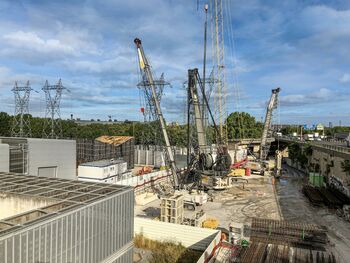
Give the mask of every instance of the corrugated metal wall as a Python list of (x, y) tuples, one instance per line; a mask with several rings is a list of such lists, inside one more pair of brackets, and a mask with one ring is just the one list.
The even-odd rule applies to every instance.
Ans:
[(94, 263), (103, 261), (107, 258), (117, 254), (119, 250), (129, 244), (130, 248), (125, 253), (120, 255), (119, 259), (115, 259), (115, 262), (132, 262), (132, 255), (134, 203), (134, 197), (133, 190), (131, 189), (126, 191), (96, 202), (65, 214), (56, 216), (51, 219), (42, 222), (7, 236), (0, 237), (0, 263), (7, 263), (38, 262), (48, 262), (52, 263), (71, 262)]

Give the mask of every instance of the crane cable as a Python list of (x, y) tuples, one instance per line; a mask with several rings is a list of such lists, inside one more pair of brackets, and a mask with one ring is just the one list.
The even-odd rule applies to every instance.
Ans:
[(233, 94), (235, 102), (235, 108), (238, 113), (238, 127), (239, 131), (240, 139), (243, 139), (245, 136), (242, 114), (239, 113), (239, 112), (240, 90), (238, 84), (237, 60), (236, 53), (235, 41), (234, 36), (234, 32), (232, 24), (233, 18), (231, 11), (231, 7), (232, 3), (231, 1), (223, 0), (225, 3), (225, 9), (227, 10), (227, 14), (228, 34), (228, 42), (230, 48), (228, 48), (229, 52), (229, 55), (231, 59), (233, 76)]

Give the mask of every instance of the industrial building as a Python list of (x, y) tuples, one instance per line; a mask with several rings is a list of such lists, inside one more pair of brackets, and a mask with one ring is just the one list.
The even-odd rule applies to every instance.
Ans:
[(8, 172), (19, 173), (29, 175), (63, 178), (64, 179), (76, 179), (76, 142), (72, 140), (42, 139), (36, 138), (20, 138), (0, 137), (0, 154), (1, 158), (0, 165), (0, 172)]
[(127, 263), (132, 262), (134, 221), (134, 195), (132, 187), (87, 182), (73, 181), (63, 179), (21, 175), (9, 173), (0, 173), (0, 207), (5, 209), (1, 209), (0, 216), (0, 261), (4, 263), (35, 262), (81, 262), (85, 263), (110, 262)]

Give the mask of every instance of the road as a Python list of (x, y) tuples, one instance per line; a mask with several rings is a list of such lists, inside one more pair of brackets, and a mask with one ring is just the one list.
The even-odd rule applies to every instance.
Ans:
[(340, 262), (349, 262), (350, 254), (350, 223), (345, 221), (337, 216), (334, 209), (329, 209), (326, 207), (315, 207), (311, 205), (301, 191), (303, 184), (308, 182), (306, 176), (302, 173), (292, 168), (286, 167), (287, 171), (280, 179), (277, 183), (276, 186), (277, 197), (283, 219), (301, 222), (317, 224), (327, 226), (329, 230), (330, 245), (336, 252)]

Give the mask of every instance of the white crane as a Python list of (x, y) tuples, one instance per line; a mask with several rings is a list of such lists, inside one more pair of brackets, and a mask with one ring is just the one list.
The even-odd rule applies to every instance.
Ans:
[[(165, 120), (162, 113), (159, 100), (157, 95), (155, 82), (152, 73), (151, 68), (145, 55), (140, 39), (135, 38), (134, 42), (137, 48), (139, 63), (140, 69), (143, 74), (143, 76), (148, 83), (150, 88), (157, 117), (160, 123), (162, 131), (166, 149), (166, 153), (167, 157), (173, 177), (173, 187), (178, 190), (179, 184), (178, 173), (173, 152), (170, 143), (169, 138), (167, 133)], [(147, 88), (149, 87), (144, 87)]]
[(278, 95), (281, 89), (279, 88), (275, 88), (277, 89), (272, 89), (272, 93), (268, 104), (266, 113), (264, 125), (261, 139), (260, 148), (260, 154), (259, 159), (264, 161), (267, 157), (270, 146), (271, 145), (267, 143), (267, 139), (271, 124), (271, 122), (273, 110), (277, 108)]

